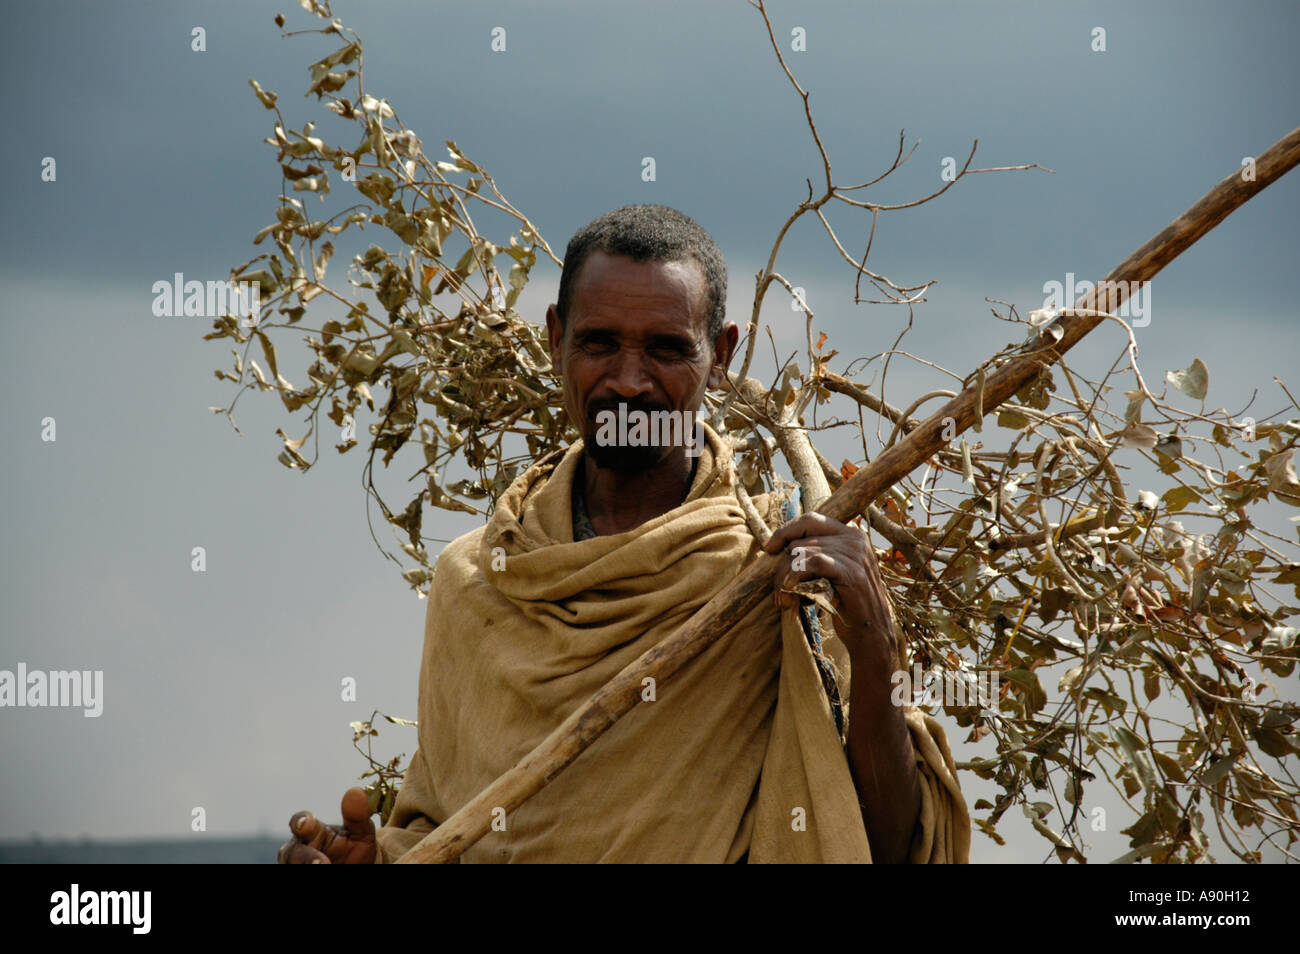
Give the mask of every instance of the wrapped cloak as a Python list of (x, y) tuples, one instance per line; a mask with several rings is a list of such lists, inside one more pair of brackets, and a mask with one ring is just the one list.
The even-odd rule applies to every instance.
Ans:
[[(487, 525), (448, 544), (437, 561), (428, 601), (418, 703), (418, 743), (388, 824), (378, 830), (379, 863), (394, 862), (437, 825), (516, 763), (620, 670), (681, 626), (760, 552), (735, 495), (735, 470), (726, 444), (710, 429), (688, 496), (680, 506), (627, 532), (573, 542), (571, 491), (582, 458), (581, 441), (535, 464), (505, 491)], [(868, 839), (846, 756), (816, 656), (795, 610), (779, 611), (766, 600), (663, 685), (646, 685), (640, 702), (555, 778), (462, 855), (463, 862), (871, 862)], [(904, 712), (916, 755), (922, 801), (908, 859), (912, 863), (967, 863), (971, 824), (943, 728), (936, 720), (909, 706)], [(841, 642), (828, 632), (823, 651), (835, 661), (841, 699), (848, 699), (848, 661)], [(754, 502), (771, 527), (780, 522), (777, 503), (765, 494)]]

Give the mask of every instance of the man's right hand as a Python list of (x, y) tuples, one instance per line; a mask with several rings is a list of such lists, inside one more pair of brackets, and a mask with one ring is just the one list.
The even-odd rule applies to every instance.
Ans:
[(367, 797), (361, 788), (355, 786), (344, 793), (341, 804), (342, 826), (325, 825), (310, 812), (300, 810), (291, 817), (289, 825), (293, 837), (282, 846), (278, 853), (277, 862), (283, 864), (374, 864), (377, 850), (375, 832)]

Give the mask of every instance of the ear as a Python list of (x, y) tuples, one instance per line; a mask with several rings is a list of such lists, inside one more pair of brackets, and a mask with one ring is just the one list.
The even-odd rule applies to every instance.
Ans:
[(562, 358), (563, 354), (562, 343), (564, 334), (555, 305), (551, 304), (547, 308), (546, 320), (548, 335), (548, 342), (553, 368), (557, 373), (562, 373)]
[(712, 388), (723, 388), (727, 381), (727, 370), (735, 351), (739, 338), (739, 329), (735, 323), (726, 323), (714, 343), (714, 354), (713, 363), (710, 368), (708, 380), (708, 386)]

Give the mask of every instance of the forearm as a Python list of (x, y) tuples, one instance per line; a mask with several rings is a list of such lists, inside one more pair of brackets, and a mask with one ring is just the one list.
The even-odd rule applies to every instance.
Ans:
[(921, 795), (914, 750), (902, 708), (893, 704), (890, 697), (888, 676), (879, 663), (854, 654), (850, 656), (851, 676), (847, 752), (851, 772), (860, 803), (874, 861), (878, 863), (901, 863), (906, 861), (920, 809)]

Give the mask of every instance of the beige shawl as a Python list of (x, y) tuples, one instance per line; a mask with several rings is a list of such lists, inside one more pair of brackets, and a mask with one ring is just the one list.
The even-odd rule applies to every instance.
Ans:
[[(712, 431), (688, 496), (679, 507), (628, 532), (573, 542), (570, 493), (581, 456), (581, 442), (533, 466), (503, 494), (488, 525), (448, 544), (437, 563), (428, 604), (418, 706), (418, 743), (388, 825), (379, 830), (380, 862), (391, 862), (540, 743), (563, 719), (631, 661), (675, 631), (759, 552), (735, 497), (730, 453)], [(779, 612), (766, 601), (665, 684), (644, 687), (643, 701), (590, 746), (570, 767), (510, 815), (499, 812), (493, 831), (464, 853), (464, 862), (736, 862), (866, 862), (872, 860), (855, 788), (811, 650), (794, 611)], [(971, 824), (944, 732), (938, 721), (911, 707), (905, 711), (922, 784), (922, 801), (909, 859), (912, 863), (966, 863)], [(828, 634), (827, 648), (848, 678), (842, 644)], [(755, 502), (771, 525), (776, 505), (764, 495)]]

